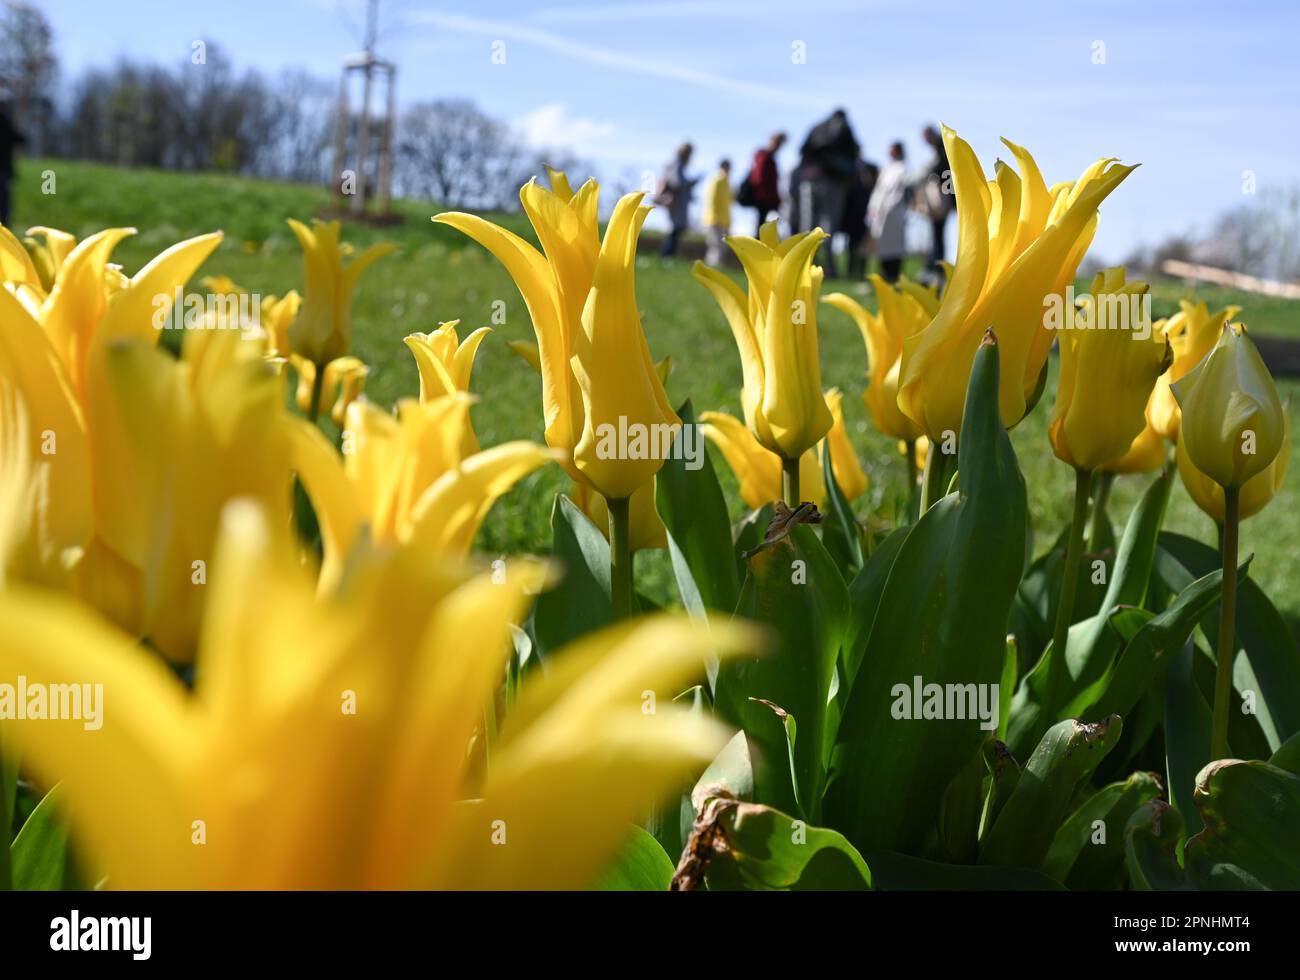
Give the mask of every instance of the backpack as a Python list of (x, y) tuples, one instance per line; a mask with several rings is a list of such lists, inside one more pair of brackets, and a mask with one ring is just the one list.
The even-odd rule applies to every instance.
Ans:
[(735, 201), (740, 207), (753, 207), (757, 205), (757, 200), (754, 185), (752, 179), (752, 174), (747, 174), (737, 189)]

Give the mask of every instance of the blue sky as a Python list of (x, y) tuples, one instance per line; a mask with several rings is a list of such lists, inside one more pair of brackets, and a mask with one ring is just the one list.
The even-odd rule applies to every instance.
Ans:
[[(1137, 243), (1208, 225), (1218, 211), (1243, 203), (1243, 171), (1255, 173), (1259, 187), (1300, 183), (1300, 68), (1293, 51), (1300, 32), (1300, 5), (1291, 0), (1228, 4), (1220, 2), (968, 2), (884, 3), (867, 0), (633, 0), (610, 2), (488, 0), (381, 0), (381, 54), (399, 63), (399, 102), (467, 95), (541, 145), (567, 145), (610, 177), (658, 170), (681, 139), (695, 142), (701, 168), (726, 155), (743, 161), (772, 129), (786, 129), (796, 145), (810, 126), (837, 105), (845, 106), (870, 159), (881, 159), (889, 141), (902, 138), (914, 165), (924, 161), (919, 129), (926, 120), (943, 119), (972, 143), (990, 173), (1004, 135), (1033, 151), (1049, 183), (1074, 177), (1099, 155), (1144, 164), (1105, 204), (1093, 254), (1117, 262)], [(107, 65), (121, 55), (167, 62), (187, 58), (194, 38), (218, 42), (240, 67), (301, 67), (333, 80), (342, 58), (359, 47), (364, 0), (132, 0), (126, 5), (87, 0), (40, 0), (54, 28), (66, 78), (87, 65)], [(493, 42), (504, 42), (505, 64), (493, 64)], [(794, 64), (795, 42), (802, 42), (806, 61)]]

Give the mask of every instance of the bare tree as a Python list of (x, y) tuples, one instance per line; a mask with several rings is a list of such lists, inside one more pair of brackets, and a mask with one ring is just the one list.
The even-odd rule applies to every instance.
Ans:
[(47, 135), (47, 121), (52, 114), (54, 85), (57, 73), (57, 60), (53, 52), (53, 35), (48, 21), (36, 7), (24, 0), (6, 0), (0, 8), (0, 88), (5, 96), (12, 100), (15, 123), (25, 130), (34, 152), (44, 152)]

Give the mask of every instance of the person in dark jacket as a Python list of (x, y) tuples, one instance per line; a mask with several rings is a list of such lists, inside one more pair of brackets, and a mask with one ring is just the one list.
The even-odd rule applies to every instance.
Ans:
[[(791, 221), (795, 231), (806, 231), (818, 226), (832, 236), (841, 225), (848, 193), (852, 182), (860, 179), (859, 161), (860, 147), (843, 109), (836, 109), (829, 117), (816, 125), (809, 133), (801, 147), (796, 199), (792, 203), (792, 213), (799, 215), (796, 221)], [(821, 263), (828, 277), (835, 278), (837, 273), (830, 237), (823, 244)]]
[(672, 160), (665, 167), (653, 202), (666, 208), (670, 222), (670, 230), (662, 245), (660, 257), (666, 259), (675, 255), (682, 235), (688, 227), (689, 205), (699, 178), (688, 175), (686, 170), (693, 153), (693, 146), (689, 142), (680, 144)]
[(948, 215), (956, 208), (949, 163), (940, 132), (932, 125), (927, 125), (921, 135), (932, 150), (933, 155), (922, 178), (922, 186), (917, 188), (924, 209), (931, 223), (932, 235), (931, 253), (928, 268), (937, 278), (942, 276), (941, 262), (945, 257), (945, 232)]
[(0, 223), (7, 227), (10, 223), (11, 205), (11, 184), (14, 174), (14, 151), (18, 145), (25, 143), (25, 138), (14, 124), (11, 105), (7, 102), (0, 102)]
[(754, 208), (757, 214), (755, 236), (759, 234), (763, 226), (775, 212), (779, 212), (781, 204), (778, 170), (775, 157), (787, 139), (785, 132), (777, 132), (770, 137), (766, 145), (755, 152), (749, 172), (741, 188), (737, 203)]
[(840, 224), (837, 230), (845, 234), (848, 260), (848, 278), (859, 279), (864, 278), (866, 266), (867, 214), (868, 204), (879, 174), (879, 166), (866, 160), (859, 153), (857, 177), (850, 180)]

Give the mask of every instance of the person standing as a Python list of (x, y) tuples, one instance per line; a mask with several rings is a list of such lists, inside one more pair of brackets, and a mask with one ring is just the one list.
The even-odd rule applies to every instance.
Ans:
[[(860, 146), (849, 123), (845, 109), (836, 109), (828, 118), (819, 123), (810, 131), (801, 148), (799, 198), (795, 206), (799, 214), (798, 230), (805, 231), (818, 226), (832, 236), (841, 225), (850, 182), (859, 178)], [(837, 274), (832, 241), (830, 237), (823, 243), (822, 264), (828, 277), (835, 278)]]
[(881, 268), (882, 277), (890, 284), (896, 282), (900, 274), (905, 250), (905, 232), (907, 208), (910, 191), (904, 158), (905, 152), (902, 142), (894, 142), (889, 148), (889, 161), (881, 170), (867, 208), (867, 218)]
[(753, 157), (750, 170), (743, 181), (736, 199), (741, 206), (754, 208), (757, 214), (755, 236), (759, 234), (763, 225), (769, 220), (769, 216), (780, 211), (781, 201), (779, 186), (779, 175), (775, 157), (787, 138), (785, 132), (776, 132), (770, 137), (767, 144), (756, 151)]
[(25, 138), (14, 124), (11, 104), (6, 101), (0, 103), (0, 223), (6, 227), (10, 225), (11, 207), (11, 185), (15, 170), (14, 165), (14, 153), (17, 146), (26, 142)]
[(715, 267), (721, 264), (723, 256), (723, 239), (730, 231), (733, 197), (730, 182), (731, 165), (729, 159), (721, 159), (718, 170), (707, 179), (704, 188), (704, 214), (703, 221), (707, 237), (706, 264)]
[(864, 277), (866, 264), (866, 242), (868, 235), (867, 216), (869, 200), (878, 180), (879, 172), (877, 165), (866, 160), (859, 154), (856, 178), (850, 180), (839, 230), (845, 234), (845, 250), (848, 257), (848, 278), (858, 280)]
[(673, 158), (666, 166), (653, 202), (666, 208), (670, 222), (670, 231), (664, 240), (660, 258), (666, 259), (674, 255), (678, 248), (681, 235), (688, 227), (689, 207), (694, 187), (698, 180), (687, 175), (686, 168), (693, 153), (693, 145), (687, 142), (680, 145)]
[(945, 240), (946, 222), (955, 205), (950, 167), (940, 132), (932, 125), (927, 125), (922, 132), (922, 137), (932, 150), (933, 155), (921, 180), (918, 205), (931, 222), (932, 241), (928, 268), (935, 277), (942, 277), (942, 262), (946, 255)]

